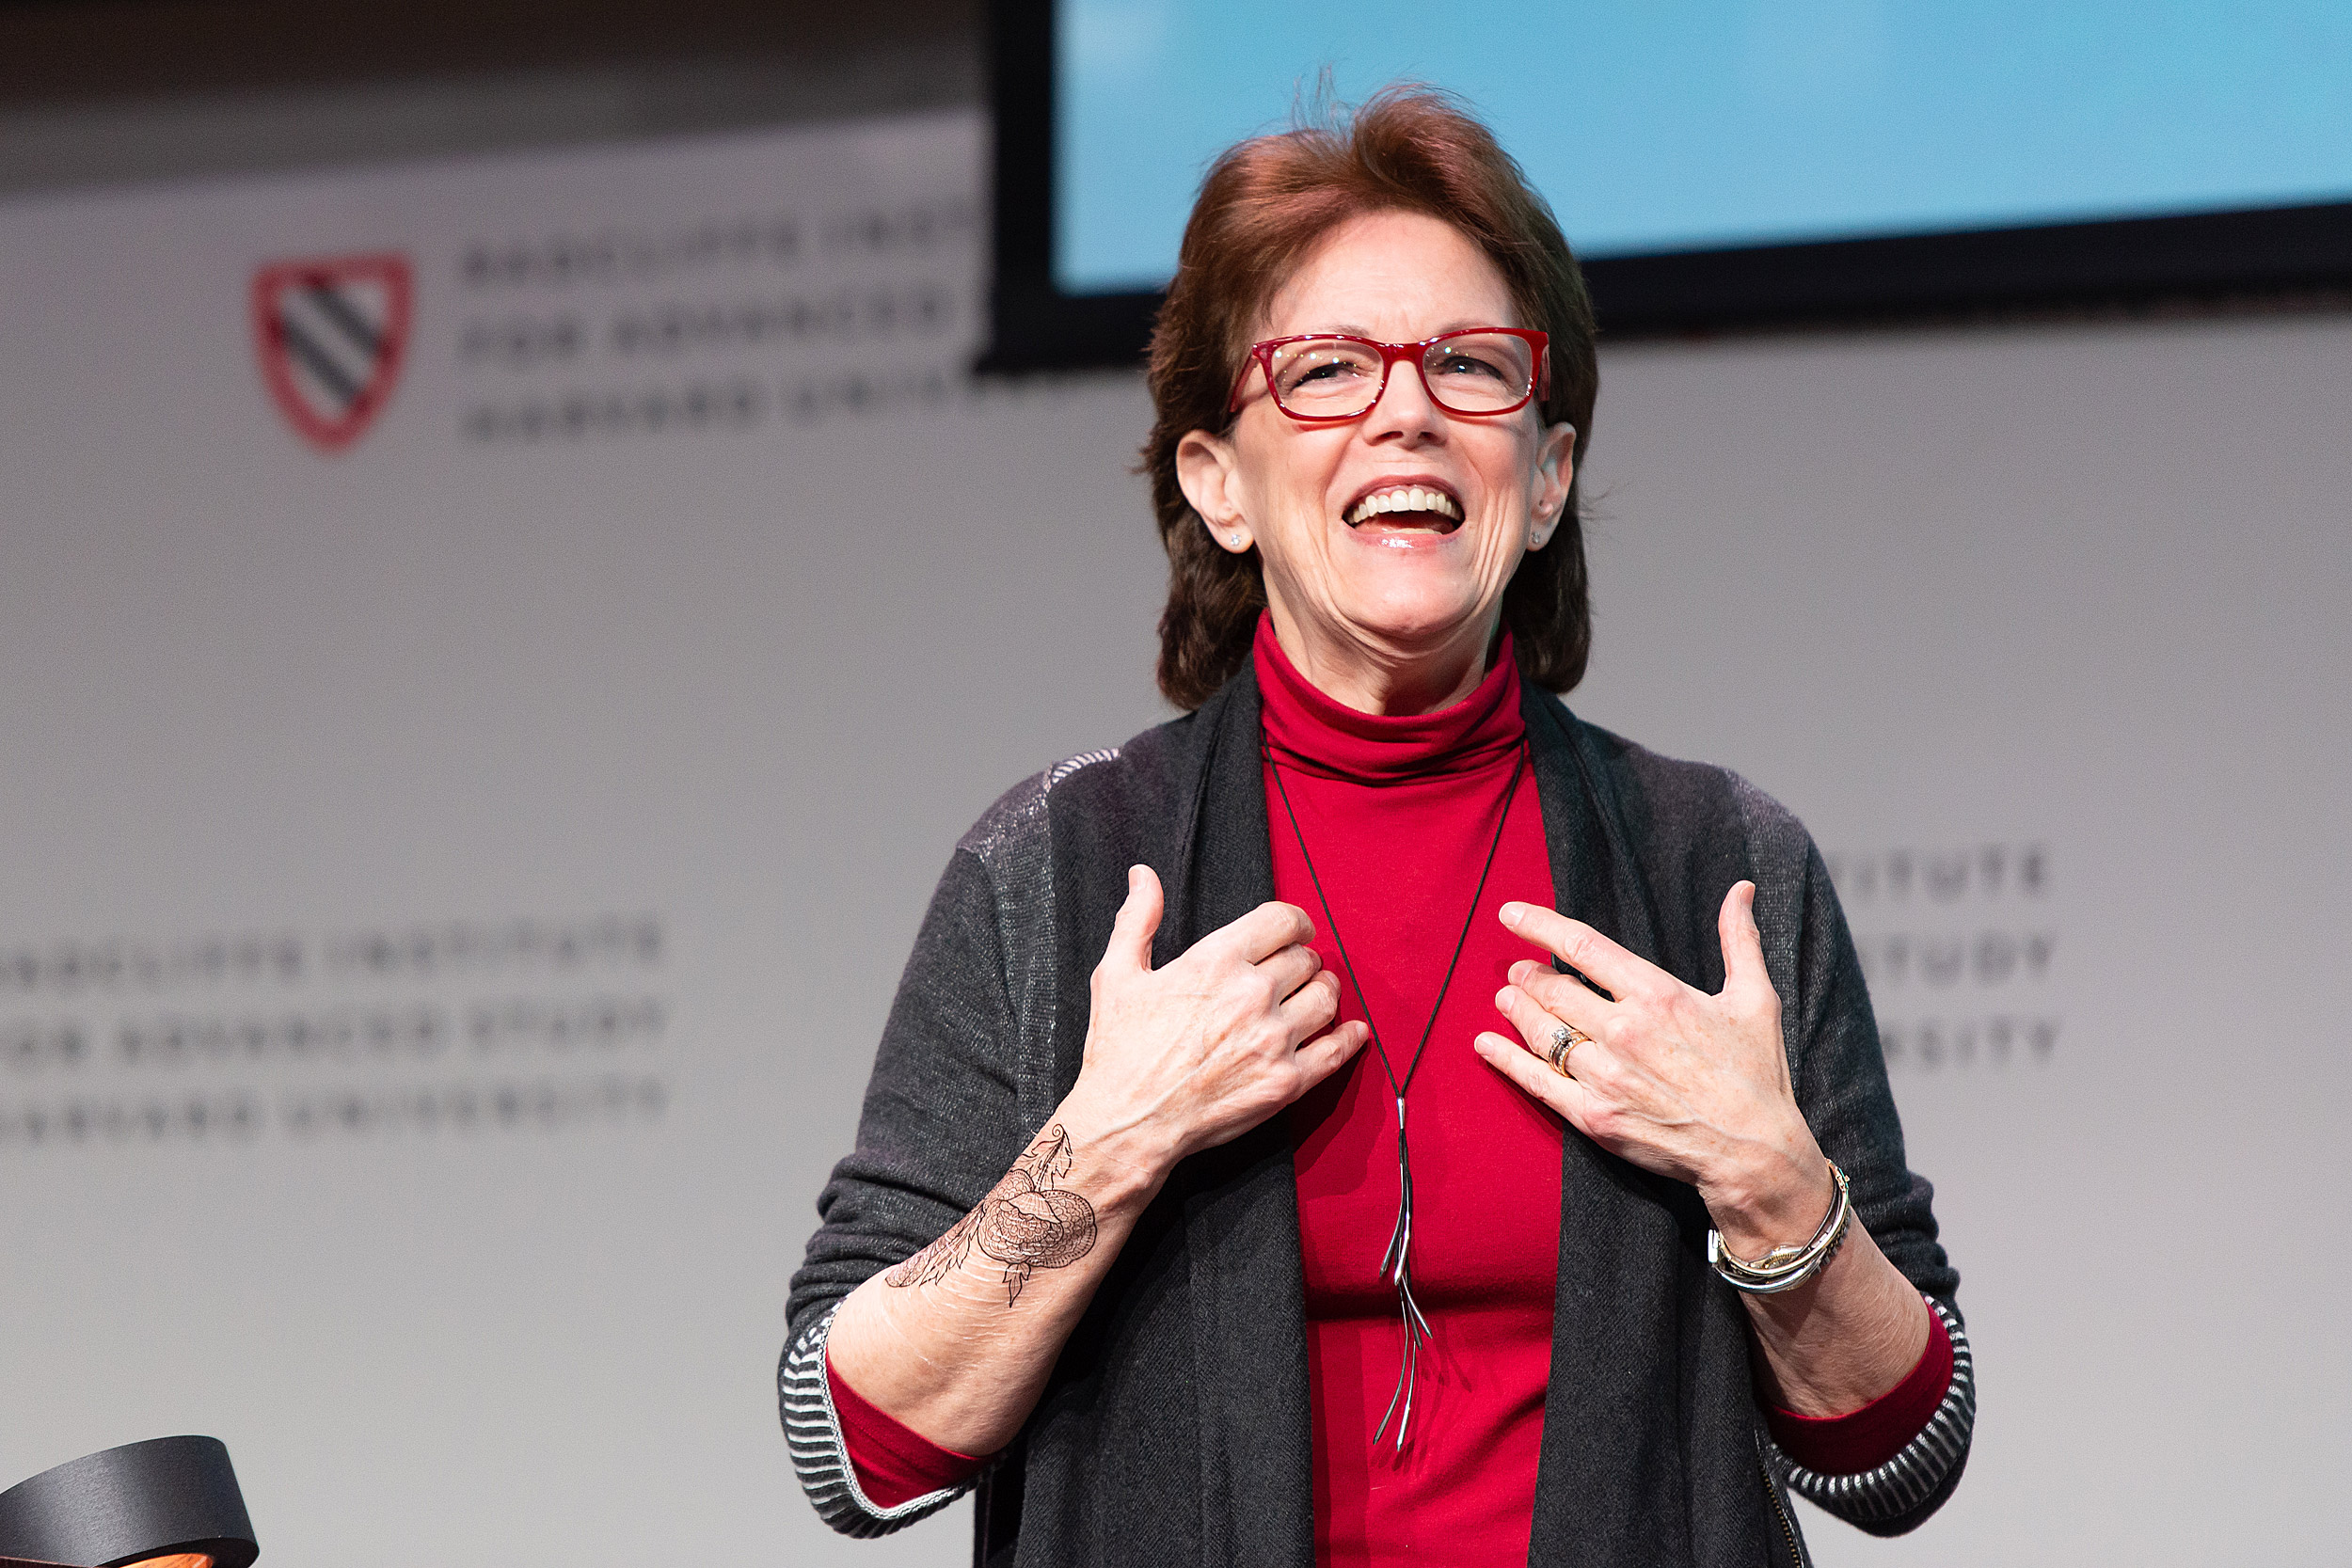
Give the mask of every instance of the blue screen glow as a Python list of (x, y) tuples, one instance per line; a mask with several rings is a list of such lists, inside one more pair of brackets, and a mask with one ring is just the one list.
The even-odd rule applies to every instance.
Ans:
[(1606, 4), (1493, 0), (1444, 8), (1389, 0), (1057, 0), (1055, 277), (1065, 293), (1155, 289), (1167, 280), (1201, 173), (1217, 151), (1247, 135), (1284, 128), (1327, 69), (1341, 99), (1355, 100), (1391, 80), (1414, 79), (1458, 92), (1487, 120), (1554, 206), (1574, 246), (1589, 257), (2352, 199), (2352, 4), (2345, 0), (1620, 0)]

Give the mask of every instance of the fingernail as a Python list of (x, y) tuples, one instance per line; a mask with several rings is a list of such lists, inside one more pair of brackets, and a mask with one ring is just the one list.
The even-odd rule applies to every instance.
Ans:
[(1502, 922), (1507, 925), (1517, 925), (1525, 911), (1526, 906), (1518, 902), (1508, 902), (1502, 907), (1499, 912)]
[(1495, 1000), (1499, 1008), (1507, 1009), (1511, 1004), (1513, 987), (1506, 987), (1497, 991)]
[(1521, 959), (1512, 963), (1507, 972), (1508, 977), (1514, 985), (1522, 984), (1526, 976), (1534, 967), (1532, 960)]

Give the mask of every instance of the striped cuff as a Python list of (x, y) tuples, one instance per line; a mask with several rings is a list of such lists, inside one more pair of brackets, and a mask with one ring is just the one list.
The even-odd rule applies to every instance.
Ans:
[(1903, 1519), (1932, 1500), (1966, 1457), (1976, 1411), (1972, 1354), (1964, 1331), (1956, 1316), (1937, 1299), (1923, 1296), (1950, 1339), (1953, 1360), (1952, 1377), (1941, 1402), (1920, 1433), (1892, 1458), (1872, 1469), (1850, 1475), (1826, 1474), (1799, 1465), (1768, 1437), (1763, 1438), (1769, 1466), (1784, 1486), (1832, 1513), (1865, 1528), (1909, 1528)]
[(826, 1341), (840, 1303), (835, 1301), (790, 1344), (779, 1368), (778, 1384), (782, 1419), (796, 1477), (821, 1519), (834, 1530), (855, 1539), (888, 1534), (940, 1510), (970, 1489), (970, 1481), (930, 1492), (891, 1508), (879, 1507), (863, 1491), (850, 1457), (826, 1373)]

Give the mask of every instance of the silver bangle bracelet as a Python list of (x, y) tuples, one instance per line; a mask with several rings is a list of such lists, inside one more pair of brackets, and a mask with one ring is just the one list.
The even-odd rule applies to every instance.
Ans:
[(1719, 1231), (1710, 1227), (1708, 1237), (1708, 1261), (1725, 1282), (1746, 1294), (1771, 1294), (1796, 1289), (1814, 1277), (1830, 1262), (1843, 1242), (1853, 1213), (1848, 1178), (1834, 1162), (1827, 1162), (1836, 1188), (1833, 1203), (1813, 1238), (1805, 1244), (1776, 1247), (1754, 1263), (1738, 1259), (1724, 1248)]

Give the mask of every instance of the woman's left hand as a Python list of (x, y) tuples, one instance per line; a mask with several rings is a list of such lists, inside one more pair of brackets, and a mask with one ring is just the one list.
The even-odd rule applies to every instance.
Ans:
[[(1693, 1184), (1734, 1255), (1752, 1258), (1812, 1236), (1836, 1195), (1827, 1164), (1795, 1101), (1782, 1038), (1779, 1000), (1770, 982), (1753, 913), (1754, 883), (1742, 880), (1728, 892), (1718, 917), (1726, 984), (1713, 996), (1694, 989), (1581, 922), (1527, 903), (1505, 904), (1499, 913), (1507, 929), (1564, 959), (1609, 995), (1532, 959), (1513, 965), (1496, 1002), (1521, 1038), (1486, 1032), (1474, 1043), (1482, 1057), (1601, 1147), (1646, 1169)], [(1557, 1071), (1549, 1061), (1555, 1034), (1564, 1023), (1590, 1037), (1573, 1044)]]

